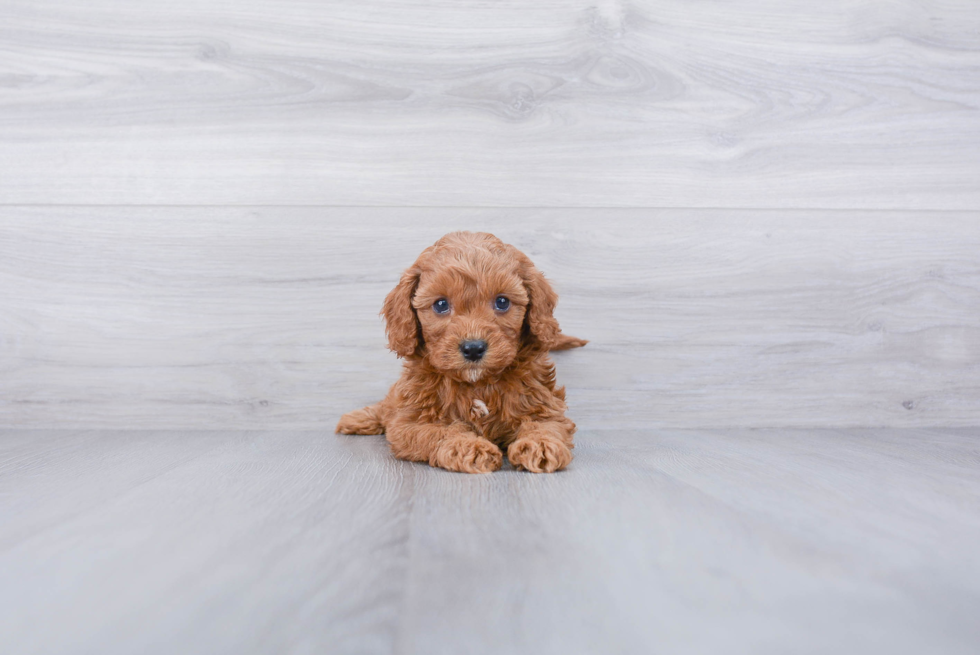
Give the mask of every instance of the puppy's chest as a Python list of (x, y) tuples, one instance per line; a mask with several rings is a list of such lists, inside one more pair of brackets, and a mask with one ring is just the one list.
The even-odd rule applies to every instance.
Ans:
[(506, 413), (498, 397), (491, 395), (485, 395), (475, 394), (464, 399), (456, 406), (457, 419), (462, 420), (469, 423), (482, 432), (486, 436), (492, 438), (496, 435), (514, 429), (515, 418)]
[(481, 398), (473, 398), (470, 410), (471, 419), (479, 421), (485, 419), (490, 415), (490, 410), (486, 403)]

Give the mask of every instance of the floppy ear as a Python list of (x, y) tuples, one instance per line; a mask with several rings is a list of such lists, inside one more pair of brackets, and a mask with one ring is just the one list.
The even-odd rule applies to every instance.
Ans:
[(381, 314), (385, 319), (389, 349), (395, 352), (399, 357), (414, 358), (420, 355), (424, 344), (417, 316), (411, 302), (419, 282), (420, 269), (414, 265), (403, 273), (398, 284), (386, 297)]
[(521, 259), (520, 274), (523, 280), (529, 299), (525, 317), (525, 338), (529, 340), (536, 340), (548, 348), (557, 341), (559, 330), (559, 325), (553, 314), (558, 298), (556, 293), (540, 271), (533, 264), (527, 257), (522, 255)]

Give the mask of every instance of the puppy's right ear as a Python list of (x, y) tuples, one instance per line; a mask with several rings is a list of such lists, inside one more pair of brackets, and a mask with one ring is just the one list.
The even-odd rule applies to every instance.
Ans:
[(424, 344), (418, 319), (412, 304), (412, 299), (418, 286), (421, 270), (414, 266), (404, 272), (398, 284), (386, 297), (381, 314), (385, 319), (389, 349), (404, 358), (414, 358), (420, 356)]

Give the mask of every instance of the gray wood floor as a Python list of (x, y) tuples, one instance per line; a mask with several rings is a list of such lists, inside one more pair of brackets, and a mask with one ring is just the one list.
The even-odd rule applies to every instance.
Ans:
[(381, 437), (345, 437), (318, 432), (2, 431), (0, 440), (0, 629), (6, 653), (774, 653), (976, 653), (980, 638), (980, 429), (818, 430), (583, 431), (570, 470), (551, 476), (505, 471), (483, 476), (462, 475), (393, 460)]
[[(0, 652), (21, 653), (671, 653), (980, 653), (980, 122), (980, 15), (975, 0), (410, 0), (306, 1), (0, 0)], [(556, 283), (562, 327), (591, 344), (555, 358), (580, 435), (572, 469), (557, 475), (457, 475), (392, 460), (380, 438), (331, 435), (340, 413), (379, 399), (398, 373), (376, 313), (387, 290), (422, 248), (453, 229), (489, 230), (524, 249)]]

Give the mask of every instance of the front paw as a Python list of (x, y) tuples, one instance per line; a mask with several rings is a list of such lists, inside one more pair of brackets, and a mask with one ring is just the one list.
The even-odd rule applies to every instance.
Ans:
[(452, 471), (471, 473), (488, 473), (499, 469), (502, 464), (502, 452), (498, 447), (486, 439), (473, 435), (460, 435), (449, 437), (439, 445), (429, 460), (430, 465), (439, 467)]
[(566, 468), (572, 459), (571, 451), (565, 444), (555, 439), (545, 438), (521, 438), (511, 443), (508, 449), (508, 458), (513, 467), (536, 473), (551, 473)]

